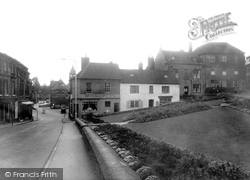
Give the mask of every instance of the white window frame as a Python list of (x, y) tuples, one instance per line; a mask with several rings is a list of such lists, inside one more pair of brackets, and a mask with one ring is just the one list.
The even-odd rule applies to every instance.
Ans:
[[(162, 94), (166, 94), (170, 93), (170, 86), (162, 86), (161, 91), (162, 89)], [(165, 89), (166, 87), (166, 91)]]
[(129, 107), (132, 108), (139, 108), (139, 100), (130, 100), (130, 102)]
[(222, 71), (222, 75), (227, 75), (226, 71)]
[(110, 93), (111, 91), (111, 83), (105, 83), (104, 88), (105, 93)]
[(130, 94), (139, 94), (139, 85), (130, 85)]

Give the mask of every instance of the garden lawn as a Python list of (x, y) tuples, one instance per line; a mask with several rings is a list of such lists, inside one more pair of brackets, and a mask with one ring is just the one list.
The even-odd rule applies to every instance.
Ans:
[(165, 142), (173, 144), (178, 147), (188, 149), (195, 152), (199, 152), (216, 158), (238, 164), (245, 170), (250, 171), (250, 122), (250, 115), (228, 108), (217, 107), (213, 109), (195, 113), (175, 117), (144, 123), (136, 123), (126, 124), (125, 126), (134, 130), (140, 133), (145, 134)]

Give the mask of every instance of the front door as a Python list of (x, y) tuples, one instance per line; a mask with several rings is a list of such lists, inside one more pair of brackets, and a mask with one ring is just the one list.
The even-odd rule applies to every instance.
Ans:
[(149, 101), (149, 107), (153, 107), (154, 105), (154, 101), (155, 100), (151, 99)]
[(188, 86), (184, 86), (184, 95), (188, 95), (189, 89), (189, 87)]
[(114, 103), (114, 112), (119, 112), (119, 103)]

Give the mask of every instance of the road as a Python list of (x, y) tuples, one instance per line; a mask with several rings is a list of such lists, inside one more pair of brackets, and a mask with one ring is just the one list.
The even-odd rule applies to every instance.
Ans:
[[(45, 164), (53, 149), (61, 133), (63, 125), (62, 120), (62, 114), (59, 113), (59, 110), (52, 110), (54, 111), (48, 109), (49, 113), (41, 114), (41, 108), (39, 108), (39, 120), (19, 125), (13, 126), (10, 125), (0, 129), (0, 162), (0, 168), (42, 168)], [(36, 112), (34, 110), (35, 116), (36, 118)]]

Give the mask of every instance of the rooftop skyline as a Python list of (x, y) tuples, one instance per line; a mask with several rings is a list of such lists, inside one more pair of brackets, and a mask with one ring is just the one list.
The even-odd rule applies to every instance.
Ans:
[[(247, 22), (249, 15), (246, 0), (241, 1), (241, 3), (235, 3), (235, 1), (211, 1), (204, 3), (194, 0), (186, 2), (181, 0), (172, 2), (159, 0), (153, 1), (116, 1), (112, 0), (104, 1), (57, 0), (51, 1), (46, 0), (42, 1), (22, 0), (24, 1), (12, 0), (7, 1), (0, 1), (2, 9), (0, 13), (1, 20), (0, 39), (0, 52), (7, 54), (20, 62), (29, 68), (30, 78), (37, 77), (41, 85), (45, 84), (49, 85), (50, 81), (62, 79), (67, 84), (70, 71), (77, 61), (76, 71), (79, 72), (81, 68), (81, 57), (89, 56), (90, 62), (117, 63), (121, 69), (137, 69), (141, 61), (146, 68), (149, 55), (155, 57), (160, 49), (177, 51), (181, 50), (188, 51), (189, 42), (193, 43), (193, 51), (196, 47), (208, 43), (202, 39), (192, 40), (187, 36), (190, 29), (188, 24), (190, 19), (200, 17), (207, 19), (219, 15), (230, 12), (230, 20), (237, 24), (234, 28), (234, 33), (219, 37), (209, 42), (226, 42), (246, 53), (245, 56), (250, 56), (250, 51), (248, 46), (250, 27)], [(67, 59), (65, 62), (61, 59)]]

